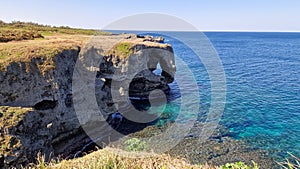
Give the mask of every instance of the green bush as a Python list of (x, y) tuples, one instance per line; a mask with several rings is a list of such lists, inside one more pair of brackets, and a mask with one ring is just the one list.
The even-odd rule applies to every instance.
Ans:
[(146, 142), (144, 141), (142, 141), (137, 138), (133, 138), (128, 140), (124, 143), (127, 145), (126, 148), (127, 151), (141, 151), (146, 149)]
[(220, 167), (223, 169), (259, 169), (258, 165), (253, 161), (252, 160), (253, 166), (246, 165), (244, 162), (228, 163)]

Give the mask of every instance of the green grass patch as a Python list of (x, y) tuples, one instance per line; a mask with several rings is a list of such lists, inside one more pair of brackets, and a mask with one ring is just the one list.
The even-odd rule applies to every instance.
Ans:
[(229, 163), (226, 164), (220, 167), (222, 169), (259, 169), (258, 165), (253, 161), (252, 162), (253, 166), (249, 165), (247, 165), (243, 162)]
[(137, 138), (133, 138), (131, 139), (130, 139), (126, 141), (125, 142), (126, 146), (127, 144), (126, 149), (128, 151), (142, 151), (146, 149), (146, 143), (145, 141), (141, 141), (141, 140)]
[(110, 54), (117, 56), (121, 59), (127, 58), (128, 57), (134, 52), (133, 49), (134, 46), (133, 43), (127, 42), (122, 42), (117, 44), (109, 51), (109, 55)]

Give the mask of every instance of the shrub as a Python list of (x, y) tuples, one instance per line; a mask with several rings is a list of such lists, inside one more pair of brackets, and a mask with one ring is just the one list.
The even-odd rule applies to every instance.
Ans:
[(126, 149), (128, 151), (141, 151), (146, 149), (146, 142), (144, 141), (142, 141), (137, 138), (133, 138), (128, 140), (124, 143), (127, 144)]
[(258, 165), (253, 161), (252, 160), (253, 166), (246, 165), (244, 162), (228, 163), (220, 167), (223, 169), (259, 169)]

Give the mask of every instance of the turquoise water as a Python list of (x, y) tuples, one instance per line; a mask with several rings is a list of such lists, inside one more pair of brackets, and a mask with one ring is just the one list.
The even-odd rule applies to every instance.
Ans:
[[(253, 147), (268, 150), (276, 156), (283, 157), (288, 151), (300, 157), (300, 49), (300, 33), (235, 33), (209, 32), (205, 34), (209, 39), (215, 48), (222, 62), (225, 71), (227, 84), (226, 103), (224, 112), (220, 122), (232, 131), (232, 137), (249, 142)], [(198, 120), (204, 120), (210, 105), (210, 90), (211, 88), (208, 75), (204, 66), (191, 49), (181, 42), (170, 37), (166, 37), (166, 43), (172, 44), (176, 57), (180, 57), (189, 67), (193, 73), (197, 83), (200, 93), (201, 106)], [(171, 86), (171, 94), (174, 98), (166, 107), (164, 116), (157, 122), (160, 124), (167, 120), (174, 120), (180, 107), (180, 91), (175, 81)], [(180, 34), (181, 38), (190, 42), (196, 42), (200, 40), (191, 32), (173, 32), (169, 34)], [(190, 88), (191, 92), (195, 90)], [(180, 70), (179, 66), (176, 70)]]
[(233, 131), (236, 138), (248, 140), (253, 146), (266, 149), (282, 151), (283, 155), (287, 151), (291, 152), (299, 156), (300, 154), (300, 33), (206, 33), (218, 52), (224, 66), (227, 80), (227, 101), (222, 123), (228, 127)]

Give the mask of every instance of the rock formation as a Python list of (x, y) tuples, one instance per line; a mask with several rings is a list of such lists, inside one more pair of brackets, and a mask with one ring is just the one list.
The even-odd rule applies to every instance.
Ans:
[[(72, 157), (73, 154), (91, 141), (82, 129), (82, 125), (78, 120), (74, 107), (74, 93), (83, 93), (87, 90), (94, 90), (95, 95), (98, 105), (105, 118), (109, 118), (110, 115), (119, 108), (114, 104), (117, 102), (123, 103), (125, 97), (147, 98), (152, 90), (159, 89), (165, 92), (169, 89), (168, 84), (174, 80), (175, 68), (173, 50), (171, 46), (167, 44), (158, 43), (157, 41), (162, 42), (162, 38), (155, 40), (149, 36), (145, 37), (139, 37), (135, 35), (128, 35), (96, 36), (98, 44), (93, 44), (93, 40), (84, 47), (78, 47), (78, 49), (73, 49), (65, 50), (53, 57), (50, 61), (41, 56), (37, 56), (31, 59), (30, 62), (12, 62), (5, 66), (6, 68), (0, 71), (0, 115), (1, 147), (4, 157), (4, 164), (0, 164), (1, 167), (14, 166), (19, 167), (35, 161), (38, 152), (45, 154), (47, 159), (60, 155), (63, 157)], [(74, 70), (76, 66), (76, 61), (82, 61), (89, 53), (101, 59), (95, 72), (94, 83), (90, 84), (80, 84), (84, 87), (82, 90), (72, 91), (72, 84), (79, 79), (74, 78)], [(163, 71), (161, 75), (157, 75), (153, 73), (159, 63)], [(85, 70), (91, 71), (91, 65), (85, 64), (81, 64)], [(48, 65), (52, 69), (45, 69)]]

